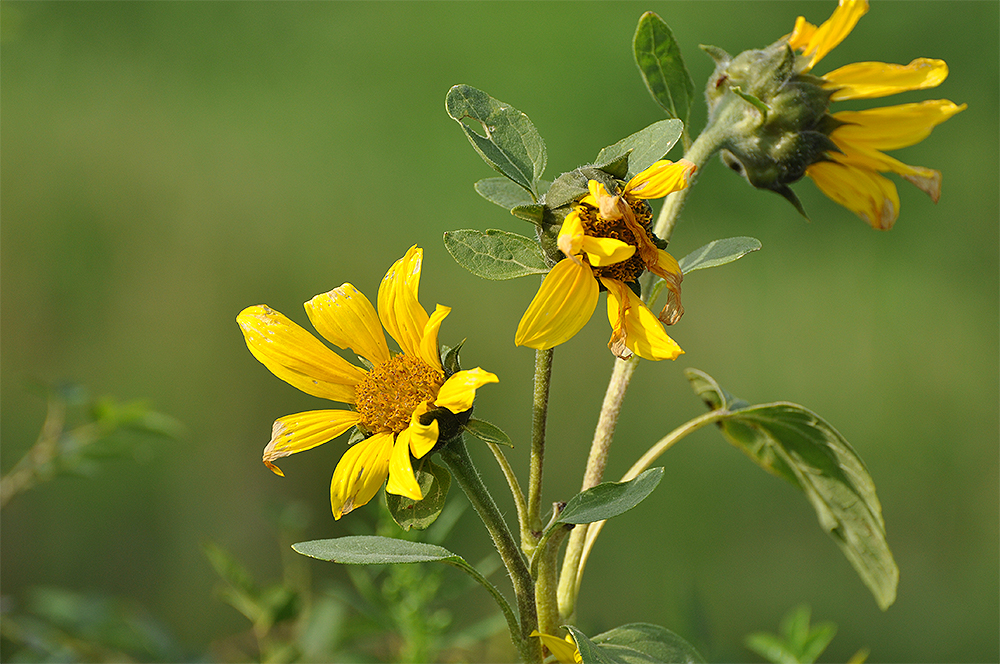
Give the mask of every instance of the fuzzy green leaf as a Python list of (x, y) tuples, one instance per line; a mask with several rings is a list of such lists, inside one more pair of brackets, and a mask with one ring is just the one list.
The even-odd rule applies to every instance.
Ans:
[(586, 490), (570, 499), (560, 516), (557, 522), (576, 524), (591, 523), (608, 519), (630, 510), (649, 495), (656, 487), (662, 478), (664, 471), (662, 467), (648, 469), (629, 482), (606, 482)]
[(684, 64), (679, 47), (666, 23), (653, 12), (647, 12), (640, 18), (633, 41), (635, 59), (647, 87), (655, 100), (670, 117), (679, 119), (687, 124), (694, 93), (694, 84), (689, 73)]
[(833, 538), (872, 593), (879, 607), (885, 610), (895, 601), (899, 571), (886, 540), (885, 527), (873, 480), (861, 459), (840, 433), (818, 415), (798, 404), (782, 402), (751, 406), (728, 395), (709, 375), (689, 368), (685, 372), (696, 392), (713, 409), (725, 409), (731, 412), (719, 423), (724, 436), (762, 468), (788, 481), (803, 492), (815, 510), (821, 526)]
[(628, 175), (633, 176), (664, 157), (681, 137), (684, 125), (680, 120), (672, 119), (659, 121), (600, 151), (595, 162), (595, 167), (605, 169), (627, 155), (628, 159)]
[(692, 252), (683, 258), (679, 262), (682, 273), (686, 274), (694, 270), (720, 266), (734, 261), (751, 252), (758, 251), (762, 246), (759, 240), (751, 237), (732, 237), (713, 241)]
[[(618, 658), (628, 662), (649, 661), (679, 663), (700, 663), (705, 661), (693, 646), (671, 630), (656, 625), (645, 623), (634, 623), (621, 626), (593, 637), (592, 641), (606, 651), (611, 646), (617, 647)], [(646, 656), (652, 659), (627, 659), (622, 657), (627, 649)]]
[(430, 526), (438, 517), (444, 508), (451, 481), (450, 473), (444, 468), (433, 464), (430, 459), (424, 458), (414, 473), (423, 496), (423, 500), (415, 501), (404, 496), (386, 493), (386, 502), (391, 516), (404, 531), (412, 529), (423, 530)]
[(543, 274), (549, 272), (537, 241), (521, 235), (494, 229), (483, 231), (472, 229), (448, 231), (444, 235), (444, 243), (449, 252), (458, 263), (474, 274), (483, 278), (494, 280), (505, 280), (532, 274)]
[[(534, 203), (529, 193), (516, 183), (503, 177), (487, 178), (475, 183), (474, 188), (480, 195), (489, 201), (506, 209), (511, 210), (516, 207), (530, 205)], [(552, 183), (541, 179), (537, 184), (540, 194), (547, 189)]]
[(446, 108), (449, 115), (458, 122), (475, 149), (486, 162), (497, 171), (529, 192), (535, 201), (539, 197), (538, 182), (546, 164), (546, 151), (544, 143), (534, 126), (525, 114), (477, 89), (466, 85), (456, 85), (450, 89), (446, 97)]
[(465, 430), (472, 435), (486, 442), (502, 445), (513, 448), (513, 443), (508, 435), (498, 427), (484, 420), (470, 419), (465, 426)]

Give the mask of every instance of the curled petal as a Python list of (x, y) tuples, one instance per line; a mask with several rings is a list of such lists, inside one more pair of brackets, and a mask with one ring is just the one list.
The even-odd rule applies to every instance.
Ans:
[(621, 262), (631, 257), (636, 251), (635, 247), (617, 239), (611, 238), (596, 238), (588, 236), (584, 236), (581, 242), (581, 246), (586, 253), (589, 263), (594, 266), (606, 266)]
[(419, 347), (428, 318), (427, 314), (418, 301), (419, 282), (422, 260), (422, 250), (414, 245), (403, 257), (394, 263), (381, 282), (378, 294), (378, 312), (383, 325), (390, 335), (407, 355), (420, 356)]
[(378, 433), (348, 448), (335, 469), (331, 485), (331, 502), (334, 518), (338, 520), (344, 515), (370, 501), (375, 495), (384, 482), (389, 471), (389, 463), (393, 445), (393, 435), (389, 433)]
[(397, 495), (401, 495), (416, 501), (423, 500), (422, 492), (417, 482), (413, 471), (410, 454), (409, 428), (399, 434), (393, 446), (389, 460), (388, 479), (386, 486), (386, 492)]
[(271, 439), (263, 451), (263, 462), (267, 467), (280, 476), (284, 476), (283, 472), (274, 464), (274, 460), (319, 446), (339, 436), (357, 423), (360, 417), (357, 412), (346, 410), (316, 410), (291, 415), (278, 419), (273, 425)]
[(929, 195), (935, 203), (940, 199), (941, 173), (935, 170), (917, 166), (911, 166), (876, 150), (852, 146), (844, 152), (836, 156), (838, 162), (852, 166), (879, 172), (894, 172), (910, 182)]
[(438, 334), (441, 324), (451, 311), (451, 308), (438, 304), (434, 312), (430, 317), (425, 325), (421, 338), (419, 349), (419, 357), (427, 364), (443, 373), (440, 356), (438, 341)]
[(898, 192), (892, 182), (872, 170), (848, 165), (834, 161), (816, 163), (807, 168), (806, 173), (826, 195), (839, 204), (854, 212), (875, 229), (884, 230), (890, 229), (898, 218), (899, 204)]
[(317, 331), (327, 340), (341, 348), (350, 349), (374, 364), (379, 364), (389, 359), (389, 353), (382, 328), (374, 308), (368, 299), (350, 283), (346, 283), (341, 286), (328, 292), (314, 297), (305, 304), (306, 312)]
[(445, 408), (453, 413), (461, 413), (471, 409), (475, 396), (476, 390), (486, 384), (498, 382), (498, 376), (478, 368), (460, 371), (452, 375), (442, 386), (434, 402), (436, 406)]
[(801, 51), (808, 60), (803, 71), (809, 71), (851, 32), (859, 20), (869, 9), (867, 0), (840, 0), (831, 17), (817, 28), (806, 23), (801, 17), (797, 20), (795, 30), (789, 38), (789, 47)]
[(567, 258), (578, 264), (583, 265), (577, 255), (581, 252), (583, 240), (585, 236), (584, 228), (579, 213), (575, 210), (568, 214), (564, 220), (557, 238), (557, 244), (559, 248)]
[(342, 358), (308, 332), (280, 313), (264, 305), (257, 305), (243, 310), (236, 318), (251, 353), (275, 375), (297, 388), (311, 395), (345, 403), (354, 403), (355, 395), (354, 386), (365, 377), (365, 373)]
[(831, 96), (831, 101), (840, 101), (852, 99), (868, 99), (886, 96), (906, 91), (927, 89), (935, 87), (944, 81), (948, 74), (947, 64), (942, 60), (937, 59), (919, 58), (906, 65), (891, 64), (878, 62), (863, 62), (847, 65), (822, 76), (825, 88), (837, 90)]
[(608, 317), (613, 329), (612, 336), (607, 347), (620, 359), (629, 359), (633, 353), (645, 359), (652, 360), (674, 359), (683, 353), (679, 346), (668, 336), (657, 318), (631, 290), (621, 282), (613, 279), (601, 279), (608, 291)]
[(427, 404), (423, 404), (415, 409), (411, 417), (410, 425), (404, 432), (408, 437), (410, 451), (415, 458), (423, 458), (437, 443), (439, 436), (439, 422), (435, 419), (428, 425), (420, 424), (420, 416), (428, 410)]
[(658, 199), (685, 188), (691, 175), (696, 170), (696, 165), (690, 161), (682, 159), (675, 163), (665, 160), (658, 161), (635, 176), (625, 185), (625, 196), (640, 199)]
[(543, 281), (539, 289), (520, 322), (515, 337), (515, 344), (542, 350), (554, 347), (572, 338), (589, 320), (596, 306), (599, 293), (598, 284), (589, 265), (578, 265), (572, 261), (565, 259), (556, 264)]
[(844, 123), (831, 133), (831, 137), (839, 147), (860, 146), (883, 150), (891, 150), (911, 146), (921, 141), (929, 135), (934, 127), (967, 108), (965, 104), (957, 105), (948, 100), (927, 100), (922, 102), (854, 111), (841, 111), (833, 114), (833, 118)]
[(660, 321), (667, 325), (675, 325), (685, 312), (681, 303), (681, 284), (683, 276), (679, 265), (670, 253), (657, 249), (657, 263), (648, 269), (663, 279), (668, 290), (664, 307), (658, 317)]

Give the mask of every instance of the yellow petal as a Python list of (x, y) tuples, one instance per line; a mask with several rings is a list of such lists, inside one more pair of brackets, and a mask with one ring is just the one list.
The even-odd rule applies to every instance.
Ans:
[(804, 17), (798, 16), (795, 23), (793, 31), (788, 37), (788, 46), (794, 50), (804, 50), (815, 33), (817, 26), (806, 21)]
[(424, 403), (413, 412), (409, 426), (404, 432), (408, 432), (410, 451), (415, 458), (423, 458), (437, 443), (439, 436), (439, 422), (435, 419), (428, 425), (420, 424), (420, 416), (429, 409)]
[(620, 281), (602, 278), (601, 281), (608, 290), (608, 317), (613, 329), (612, 337), (608, 345), (613, 354), (622, 359), (628, 359), (633, 353), (645, 359), (652, 360), (674, 359), (683, 353), (679, 346), (667, 335), (658, 319), (632, 291)]
[(345, 403), (354, 403), (355, 395), (354, 386), (365, 377), (365, 373), (342, 358), (308, 332), (280, 313), (263, 304), (245, 309), (236, 318), (251, 353), (276, 376), (304, 392), (315, 396)]
[(445, 408), (454, 413), (463, 413), (471, 408), (477, 389), (488, 383), (498, 382), (498, 376), (478, 368), (460, 371), (452, 375), (442, 386), (434, 402), (436, 406)]
[(804, 71), (809, 71), (827, 54), (840, 43), (853, 29), (859, 20), (869, 9), (867, 0), (840, 0), (831, 17), (817, 28), (810, 30), (804, 25), (799, 25), (806, 23), (801, 18), (796, 24), (796, 31), (789, 40), (789, 44), (793, 49), (800, 50), (807, 59)]
[(314, 297), (305, 304), (306, 312), (317, 331), (327, 340), (341, 348), (350, 349), (376, 365), (388, 360), (390, 356), (381, 325), (374, 309), (369, 300), (349, 282), (328, 292)]
[(280, 476), (284, 476), (283, 472), (274, 464), (274, 460), (319, 446), (339, 436), (357, 423), (360, 417), (357, 412), (346, 410), (316, 410), (291, 415), (278, 419), (273, 425), (271, 439), (263, 451), (263, 462), (267, 467)]
[(844, 123), (831, 133), (831, 137), (837, 145), (843, 148), (842, 143), (883, 150), (891, 150), (911, 146), (925, 139), (934, 127), (967, 108), (965, 104), (957, 105), (948, 100), (929, 100), (922, 102), (855, 111), (841, 111), (833, 114), (834, 119)]
[(617, 239), (611, 238), (596, 238), (584, 235), (581, 242), (582, 249), (586, 252), (589, 263), (594, 266), (606, 266), (621, 262), (631, 257), (636, 251), (635, 247)]
[(935, 203), (939, 201), (942, 176), (940, 172), (929, 168), (908, 165), (879, 151), (852, 146), (847, 151), (836, 155), (836, 160), (841, 163), (879, 172), (895, 172), (929, 195)]
[(808, 167), (806, 173), (815, 183), (823, 193), (839, 204), (857, 214), (875, 229), (884, 230), (890, 229), (898, 217), (899, 207), (898, 193), (893, 183), (886, 178), (871, 170), (835, 162), (819, 162)]
[(557, 245), (566, 257), (581, 265), (580, 259), (576, 256), (582, 251), (582, 243), (585, 236), (582, 221), (578, 212), (575, 209), (566, 216), (558, 234), (557, 241)]
[(565, 259), (556, 264), (545, 278), (520, 322), (516, 333), (515, 345), (540, 349), (547, 349), (563, 343), (574, 336), (586, 323), (592, 315), (598, 299), (599, 288), (590, 265), (578, 265), (572, 261)]
[(443, 369), (440, 360), (440, 350), (438, 342), (438, 332), (443, 321), (449, 314), (452, 308), (437, 304), (434, 312), (426, 323), (422, 332), (419, 350), (419, 358), (432, 367), (443, 373)]
[(640, 199), (658, 199), (685, 188), (691, 175), (696, 168), (695, 163), (682, 159), (675, 163), (665, 160), (658, 161), (632, 178), (625, 186), (625, 196)]
[(681, 302), (681, 284), (683, 276), (679, 265), (672, 255), (662, 250), (657, 249), (657, 263), (653, 266), (648, 267), (649, 271), (664, 279), (667, 290), (666, 302), (658, 317), (660, 321), (667, 325), (673, 325), (677, 323), (685, 312)]
[(403, 257), (394, 263), (381, 282), (378, 295), (378, 312), (383, 325), (390, 335), (407, 355), (419, 357), (419, 348), (425, 326), (428, 320), (428, 315), (418, 301), (419, 282), (422, 260), (422, 250), (413, 245)]
[(877, 62), (863, 62), (851, 64), (835, 70), (823, 76), (825, 88), (836, 90), (831, 97), (832, 101), (876, 98), (907, 91), (933, 88), (943, 82), (948, 74), (948, 66), (943, 60), (923, 58), (913, 60), (909, 65), (902, 65)]
[(389, 433), (378, 433), (348, 448), (335, 469), (331, 484), (331, 504), (334, 517), (338, 520), (344, 515), (370, 501), (375, 495), (384, 482), (389, 471), (389, 463), (393, 442), (393, 435)]
[(572, 638), (568, 636), (564, 639), (551, 635), (541, 633), (534, 629), (529, 636), (540, 638), (542, 642), (560, 664), (576, 664), (582, 662), (582, 658)]
[(393, 447), (389, 461), (388, 480), (386, 487), (387, 493), (398, 494), (419, 502), (423, 497), (419, 485), (416, 481), (411, 462), (409, 441), (410, 429), (408, 428), (398, 435)]

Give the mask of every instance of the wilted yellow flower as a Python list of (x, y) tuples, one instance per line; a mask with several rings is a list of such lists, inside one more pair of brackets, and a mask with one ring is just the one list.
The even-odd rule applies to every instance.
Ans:
[(571, 636), (567, 635), (564, 639), (551, 635), (541, 633), (534, 629), (529, 636), (540, 638), (542, 642), (560, 664), (582, 664), (582, 658), (578, 649)]
[[(674, 359), (684, 351), (665, 333), (660, 323), (674, 324), (683, 314), (680, 298), (681, 271), (675, 259), (655, 245), (650, 223), (652, 214), (645, 200), (659, 198), (684, 188), (695, 165), (685, 160), (674, 163), (662, 159), (626, 182), (621, 194), (611, 195), (600, 182), (588, 180), (589, 192), (565, 218), (558, 236), (558, 246), (566, 257), (557, 263), (547, 275), (520, 322), (515, 339), (516, 345), (546, 350), (569, 340), (587, 323), (596, 308), (601, 284), (608, 291), (608, 315), (613, 331), (608, 347), (618, 358), (626, 359), (633, 354), (651, 360)], [(667, 303), (658, 319), (627, 284), (634, 284), (645, 270), (664, 278), (668, 289)]]
[[(264, 449), (263, 461), (273, 472), (283, 475), (273, 461), (326, 443), (354, 426), (371, 436), (348, 448), (335, 469), (331, 485), (331, 503), (335, 520), (370, 501), (388, 477), (385, 491), (420, 501), (423, 497), (413, 471), (411, 456), (420, 459), (435, 447), (440, 433), (437, 418), (423, 425), (421, 415), (438, 408), (457, 414), (470, 410), (478, 388), (499, 379), (479, 368), (456, 372), (447, 379), (439, 356), (438, 329), (451, 308), (438, 305), (430, 317), (417, 300), (423, 250), (414, 246), (387, 271), (378, 291), (378, 316), (368, 299), (349, 282), (304, 304), (311, 323), (326, 340), (343, 349), (350, 349), (372, 365), (369, 371), (350, 364), (304, 329), (264, 304), (247, 308), (236, 317), (251, 353), (278, 377), (308, 394), (353, 406), (353, 410), (314, 410), (280, 418), (274, 423), (271, 440)], [(404, 351), (396, 354), (389, 351), (382, 326)]]
[[(922, 102), (858, 111), (843, 111), (831, 114), (837, 125), (828, 135), (841, 152), (828, 151), (829, 161), (820, 161), (807, 167), (805, 172), (827, 196), (860, 216), (875, 229), (890, 229), (898, 216), (900, 204), (895, 185), (879, 173), (894, 172), (926, 192), (936, 203), (940, 196), (941, 172), (931, 169), (905, 164), (881, 152), (914, 145), (926, 138), (934, 127), (967, 107), (947, 100), (929, 100)], [(877, 98), (905, 91), (933, 88), (946, 79), (949, 70), (943, 60), (919, 58), (906, 65), (866, 62), (847, 65), (822, 76), (822, 87), (832, 91), (831, 101)], [(849, 34), (859, 20), (868, 10), (868, 0), (841, 0), (829, 20), (818, 27), (798, 17), (793, 31), (787, 38), (788, 45), (800, 54), (797, 71), (807, 73)]]

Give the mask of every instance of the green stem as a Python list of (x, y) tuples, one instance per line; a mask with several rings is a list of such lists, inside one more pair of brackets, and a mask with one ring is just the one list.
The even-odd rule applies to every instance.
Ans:
[[(511, 491), (517, 513), (519, 523), (521, 527), (522, 549), (527, 536), (531, 534), (527, 527), (527, 505), (515, 472), (498, 444), (487, 441), (487, 445), (496, 459), (506, 479)], [(535, 539), (531, 537), (532, 541)]]
[(522, 549), (529, 558), (533, 553), (543, 529), (540, 516), (545, 438), (549, 393), (553, 356), (553, 349), (536, 350), (532, 415), (532, 435), (528, 490), (527, 523), (521, 522)]
[(570, 533), (573, 526), (566, 524), (555, 524), (546, 531), (532, 561), (532, 570), (536, 575), (536, 602), (539, 626), (539, 631), (544, 634), (558, 634), (562, 623), (558, 609), (557, 575), (558, 567), (558, 553), (563, 542)]
[[(627, 360), (616, 360), (597, 425), (584, 477), (582, 491), (600, 483), (607, 461), (609, 448), (616, 426), (624, 396), (638, 362), (637, 356)], [(677, 219), (698, 174), (707, 162), (723, 145), (727, 137), (728, 107), (723, 112), (714, 116), (708, 125), (685, 153), (684, 158), (694, 163), (696, 167), (689, 180), (687, 187), (671, 194), (666, 198), (654, 226), (654, 232), (658, 237), (669, 240), (676, 225)], [(569, 619), (574, 611), (580, 581), (579, 576), (584, 560), (584, 548), (589, 528), (582, 526), (575, 529), (570, 536), (560, 575), (558, 592), (560, 616), (565, 620)], [(648, 299), (651, 292), (649, 280), (643, 286)]]
[(503, 517), (483, 482), (470, 457), (463, 437), (459, 436), (440, 450), (440, 457), (464, 491), (486, 527), (512, 580), (520, 619), (520, 634), (510, 634), (524, 663), (542, 663), (542, 654), (540, 640), (528, 636), (537, 626), (534, 585), (526, 562)]

